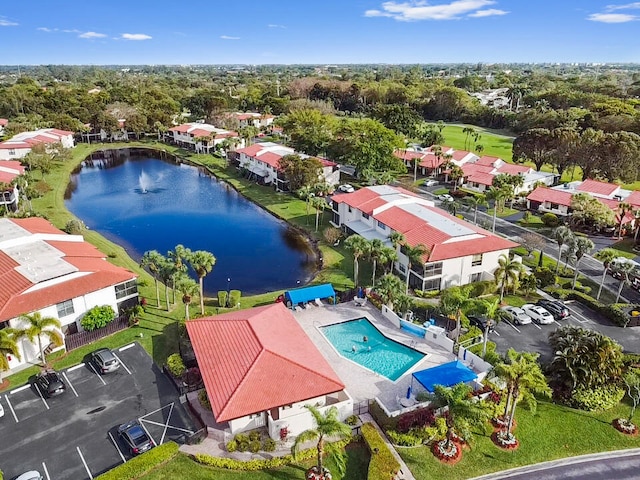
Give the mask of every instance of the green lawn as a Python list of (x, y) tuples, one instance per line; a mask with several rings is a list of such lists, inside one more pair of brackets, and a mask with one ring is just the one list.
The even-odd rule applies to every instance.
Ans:
[(633, 251), (632, 249), (635, 245), (634, 239), (624, 239), (614, 244), (609, 247), (617, 251), (618, 255), (627, 258), (632, 259), (639, 255), (639, 253)]
[(523, 226), (530, 228), (541, 228), (545, 227), (544, 222), (543, 224), (541, 216), (534, 214), (530, 214), (528, 221), (524, 222), (524, 218), (519, 220), (518, 223)]
[(516, 418), (517, 426), (514, 432), (521, 443), (516, 451), (504, 451), (496, 447), (489, 438), (488, 432), (476, 434), (470, 450), (465, 450), (461, 461), (453, 467), (440, 463), (426, 447), (397, 449), (414, 475), (419, 480), (440, 479), (457, 480), (554, 459), (604, 451), (640, 447), (640, 437), (628, 437), (616, 431), (611, 423), (614, 418), (628, 415), (629, 407), (622, 404), (616, 408), (602, 413), (589, 413), (546, 402), (539, 402), (536, 414), (519, 407)]
[[(474, 151), (474, 146), (473, 139), (461, 131), (466, 127), (472, 127), (482, 135), (477, 143), (483, 145), (484, 149), (481, 154), (501, 158), (506, 161), (512, 162), (512, 145), (514, 137), (505, 135), (492, 130), (472, 125), (462, 125), (448, 124), (443, 127), (442, 133), (444, 137), (444, 144), (458, 150), (463, 150)], [(465, 147), (465, 138), (467, 141)]]
[[(503, 218), (506, 217), (513, 215), (519, 212), (519, 210), (514, 209), (507, 207), (502, 208), (504, 209), (498, 209), (497, 213), (497, 217)], [(487, 210), (487, 214), (491, 216), (493, 216), (494, 211), (493, 208), (491, 208)]]
[[(202, 480), (215, 478), (217, 480), (239, 480), (243, 479), (252, 480), (299, 480), (303, 478), (306, 468), (314, 464), (314, 461), (306, 462), (302, 465), (293, 465), (282, 468), (270, 470), (246, 472), (240, 471), (232, 471), (204, 466), (194, 461), (186, 455), (180, 454), (150, 473), (141, 477), (141, 480), (170, 480), (179, 479)], [(369, 454), (365, 446), (361, 444), (351, 444), (346, 449), (347, 459), (345, 475), (341, 476), (330, 458), (325, 465), (331, 470), (334, 480), (366, 480), (369, 460)]]

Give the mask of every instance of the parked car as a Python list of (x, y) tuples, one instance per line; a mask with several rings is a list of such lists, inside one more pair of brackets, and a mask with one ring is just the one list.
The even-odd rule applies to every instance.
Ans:
[(530, 324), (532, 321), (531, 317), (521, 308), (513, 306), (505, 306), (500, 309), (504, 311), (509, 320), (517, 325), (521, 325)]
[(570, 312), (568, 308), (562, 303), (558, 301), (552, 300), (543, 299), (539, 299), (536, 304), (546, 309), (550, 313), (551, 313), (556, 320), (561, 320), (566, 318), (570, 316)]
[(343, 184), (338, 187), (338, 191), (345, 193), (351, 193), (355, 191), (354, 187), (352, 185), (348, 184)]
[(37, 471), (30, 471), (25, 473), (24, 473), (15, 478), (15, 480), (43, 480), (44, 477)]
[(4, 409), (1, 403), (0, 405), (0, 418), (4, 416)]
[(62, 394), (66, 391), (66, 385), (62, 379), (62, 376), (56, 371), (52, 369), (47, 369), (36, 375), (36, 383), (41, 393), (48, 398)]
[(530, 316), (533, 321), (539, 324), (550, 324), (554, 323), (554, 319), (553, 315), (544, 308), (538, 305), (530, 304), (526, 304), (522, 306), (522, 310), (528, 315)]
[(130, 422), (119, 426), (118, 429), (118, 435), (126, 445), (131, 455), (137, 455), (146, 452), (155, 446), (153, 441), (142, 427), (138, 420), (134, 420)]
[(424, 186), (429, 187), (438, 185), (439, 183), (437, 180), (433, 179), (425, 179), (423, 183)]
[(119, 369), (120, 363), (118, 359), (110, 349), (106, 348), (102, 348), (95, 351), (91, 354), (91, 360), (98, 372), (104, 374), (113, 372)]
[(470, 324), (475, 326), (479, 328), (483, 332), (488, 329), (489, 333), (493, 332), (495, 328), (495, 322), (483, 316), (468, 316)]
[(437, 196), (437, 199), (441, 201), (454, 201), (454, 199), (451, 195), (447, 194), (442, 194)]

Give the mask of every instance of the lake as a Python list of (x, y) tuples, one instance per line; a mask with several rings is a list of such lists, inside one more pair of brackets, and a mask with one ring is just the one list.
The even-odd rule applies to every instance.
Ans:
[(217, 260), (212, 272), (205, 277), (204, 284), (206, 295), (215, 296), (218, 290), (239, 289), (244, 294), (254, 294), (297, 287), (308, 282), (315, 272), (316, 258), (309, 242), (295, 230), (246, 199), (225, 183), (219, 181), (203, 169), (181, 163), (165, 152), (146, 149), (114, 149), (95, 153), (88, 157), (72, 175), (65, 197), (66, 207), (90, 228), (97, 231), (110, 240), (124, 247), (130, 256), (138, 262), (146, 250), (157, 250), (164, 255), (179, 243), (193, 250), (206, 250), (214, 254)]

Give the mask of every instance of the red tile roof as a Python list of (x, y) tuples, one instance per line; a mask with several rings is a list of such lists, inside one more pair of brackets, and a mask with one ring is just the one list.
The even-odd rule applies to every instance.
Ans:
[(612, 195), (615, 190), (619, 188), (618, 185), (605, 182), (602, 182), (590, 179), (586, 179), (575, 189), (579, 191), (590, 193), (598, 195), (608, 196)]
[(172, 131), (182, 133), (186, 133), (191, 127), (191, 125), (187, 124), (184, 124), (180, 125), (170, 128), (169, 131)]
[(425, 168), (431, 169), (435, 169), (439, 167), (445, 163), (445, 160), (443, 156), (437, 157), (434, 154), (430, 153), (425, 156), (419, 164), (420, 167)]
[(24, 142), (1, 142), (0, 145), (0, 149), (29, 149), (33, 146), (28, 143)]
[(636, 207), (640, 207), (640, 191), (634, 191), (623, 201), (630, 204)]
[(202, 318), (189, 321), (186, 325), (196, 356), (216, 421), (223, 422), (343, 390), (344, 385), (286, 307), (280, 302), (271, 305), (227, 313), (213, 317)]
[(543, 203), (548, 202), (569, 207), (571, 205), (572, 193), (540, 186), (527, 196), (527, 200)]
[(529, 172), (532, 168), (522, 165), (505, 163), (497, 169), (497, 173), (503, 173), (512, 175), (525, 174)]
[(499, 160), (501, 160), (500, 158), (491, 156), (485, 156), (487, 155), (480, 157), (475, 163), (479, 165), (492, 166)]
[(459, 161), (463, 159), (468, 156), (471, 152), (466, 151), (462, 150), (456, 150), (451, 154), (453, 160)]

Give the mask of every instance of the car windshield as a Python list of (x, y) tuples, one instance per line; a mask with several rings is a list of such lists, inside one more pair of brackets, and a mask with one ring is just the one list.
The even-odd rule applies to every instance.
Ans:
[(131, 428), (130, 428), (128, 432), (133, 442), (137, 445), (141, 444), (147, 441), (147, 436), (140, 426), (135, 426)]

